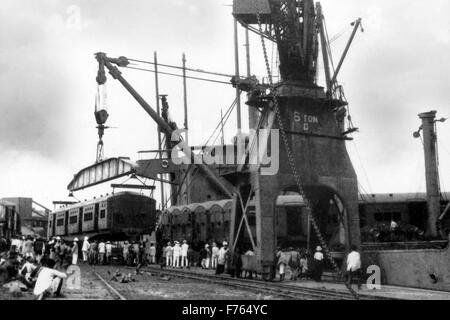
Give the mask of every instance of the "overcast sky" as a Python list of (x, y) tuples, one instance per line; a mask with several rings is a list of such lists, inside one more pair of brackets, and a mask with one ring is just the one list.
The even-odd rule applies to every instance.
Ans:
[[(189, 67), (232, 74), (234, 70), (233, 29), (230, 0), (128, 0), (3, 0), (0, 15), (0, 113), (0, 196), (28, 196), (50, 206), (53, 200), (68, 200), (66, 186), (77, 171), (95, 162), (97, 136), (93, 112), (96, 87), (95, 79), (97, 67), (93, 54), (102, 50), (110, 55), (149, 60), (153, 59), (153, 52), (157, 50), (160, 63), (181, 65), (181, 55), (185, 51)], [(359, 17), (363, 18), (364, 33), (358, 33), (339, 78), (345, 89), (354, 123), (360, 130), (348, 147), (361, 184), (366, 192), (416, 192), (425, 190), (423, 153), (421, 141), (411, 137), (420, 124), (417, 113), (437, 109), (439, 117), (450, 117), (450, 6), (448, 0), (434, 0), (429, 3), (417, 0), (322, 0), (330, 38), (344, 29), (345, 33), (332, 43), (334, 59), (338, 59), (351, 32), (349, 23)], [(135, 160), (139, 158), (137, 151), (157, 148), (156, 125), (120, 85), (109, 77), (108, 84), (108, 105), (110, 116), (107, 124), (119, 128), (107, 130), (104, 140), (106, 157), (128, 156)], [(230, 86), (190, 80), (188, 84), (189, 121), (191, 141), (198, 144), (205, 141), (219, 120), (221, 109), (227, 109), (233, 100), (234, 89)], [(172, 117), (182, 126), (183, 120), (182, 79), (161, 76), (160, 93), (168, 94)], [(443, 188), (450, 192), (450, 121), (439, 125), (440, 172)], [(124, 75), (151, 104), (155, 107), (154, 74), (123, 69)], [(264, 62), (258, 37), (252, 35), (252, 73), (265, 77)], [(77, 198), (84, 199), (111, 191), (108, 184), (76, 193)], [(230, 142), (236, 126), (234, 114), (227, 128), (226, 141)], [(241, 52), (241, 73), (245, 72), (244, 46), (240, 46)], [(239, 45), (243, 45), (243, 31), (241, 27)], [(248, 111), (245, 105), (242, 112), (244, 120)]]

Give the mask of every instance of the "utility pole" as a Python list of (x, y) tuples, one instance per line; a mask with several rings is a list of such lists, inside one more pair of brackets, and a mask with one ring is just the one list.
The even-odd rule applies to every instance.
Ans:
[[(431, 237), (438, 237), (437, 226), (437, 221), (440, 214), (440, 194), (438, 170), (437, 157), (437, 139), (435, 119), (437, 111), (431, 111), (429, 112), (419, 114), (420, 119), (422, 120), (423, 140), (425, 160), (426, 187), (427, 197), (428, 218), (427, 221), (427, 235)], [(417, 132), (413, 135), (418, 138), (421, 134)]]
[(183, 54), (182, 58), (183, 70), (183, 83), (184, 103), (184, 127), (186, 130), (186, 134), (185, 138), (187, 145), (188, 143), (188, 115), (187, 96), (187, 91), (186, 72), (186, 57), (184, 53)]
[(246, 45), (245, 43), (246, 50), (246, 61), (247, 73), (247, 77), (251, 77), (251, 69), (250, 52), (250, 46), (249, 35), (249, 31), (246, 27), (245, 30)]
[[(160, 110), (159, 89), (159, 81), (158, 66), (157, 53), (155, 50), (154, 54), (154, 58), (155, 78), (155, 91), (156, 99), (157, 113), (160, 117), (161, 113)], [(163, 207), (165, 203), (164, 186), (164, 184), (161, 180), (160, 185), (161, 203), (161, 207)], [(160, 127), (161, 126), (157, 125), (158, 145), (159, 150), (162, 150), (161, 132)], [(159, 152), (159, 158), (162, 159), (162, 152)], [(164, 175), (161, 175), (161, 177), (159, 177), (164, 179)]]
[[(238, 82), (240, 79), (239, 62), (239, 58), (238, 37), (238, 24), (237, 19), (234, 19), (234, 34), (235, 56), (235, 75)], [(237, 112), (237, 127), (239, 133), (241, 130), (241, 103), (240, 94), (241, 94), (240, 90), (238, 86), (236, 86), (236, 92), (237, 102), (236, 106)]]
[[(183, 93), (184, 99), (184, 129), (186, 130), (185, 135), (185, 139), (187, 145), (189, 143), (188, 136), (188, 116), (187, 95), (187, 91), (186, 70), (186, 57), (184, 52), (182, 57), (183, 73)], [(190, 197), (188, 187), (190, 184), (189, 170), (188, 172), (187, 170), (186, 175), (187, 175), (185, 180), (186, 192), (186, 203), (187, 205), (190, 201)], [(182, 188), (182, 186), (179, 187)]]

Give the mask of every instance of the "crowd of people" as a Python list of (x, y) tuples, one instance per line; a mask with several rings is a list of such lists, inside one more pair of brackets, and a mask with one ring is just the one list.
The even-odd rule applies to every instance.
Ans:
[(224, 274), (227, 270), (232, 276), (240, 277), (242, 262), (240, 256), (239, 249), (236, 247), (234, 254), (231, 253), (227, 241), (223, 241), (220, 248), (216, 241), (212, 241), (211, 244), (205, 243), (198, 252), (191, 247), (185, 239), (181, 242), (174, 240), (176, 241), (169, 241), (162, 247), (162, 251), (160, 257), (160, 261), (161, 267), (174, 268), (191, 268), (192, 266), (199, 267), (203, 269), (213, 269), (217, 275)]
[[(280, 281), (285, 280), (286, 268), (289, 267), (293, 273), (294, 281), (297, 277), (302, 278), (311, 279), (317, 282), (321, 282), (325, 263), (325, 257), (321, 246), (317, 246), (313, 255), (309, 254), (307, 250), (302, 250), (290, 248), (283, 250), (281, 248), (277, 248), (275, 255), (276, 268), (280, 276)], [(358, 288), (361, 288), (362, 275), (361, 274), (361, 256), (356, 246), (352, 245), (349, 253), (344, 261), (345, 273), (347, 284), (351, 286), (353, 280), (357, 280), (358, 284)]]
[[(106, 265), (112, 263), (114, 259), (121, 264), (133, 265), (139, 267), (144, 264), (156, 263), (156, 248), (153, 242), (147, 247), (146, 242), (140, 241), (130, 242), (126, 241), (113, 243), (101, 240), (90, 242), (87, 236), (81, 242), (77, 237), (71, 241), (67, 241), (58, 237), (54, 237), (47, 241), (39, 237), (28, 236), (14, 239), (0, 239), (0, 284), (15, 281), (19, 281), (32, 291), (37, 299), (42, 299), (48, 295), (61, 296), (61, 289), (64, 281), (70, 274), (65, 273), (69, 266), (78, 264), (80, 255), (84, 263), (88, 263), (92, 265)], [(120, 253), (114, 255), (114, 250)]]
[[(66, 241), (57, 236), (47, 241), (41, 238), (34, 238), (29, 236), (10, 240), (0, 239), (0, 284), (17, 279), (32, 290), (37, 299), (41, 299), (50, 294), (60, 296), (63, 280), (69, 276), (65, 271), (71, 265), (78, 265), (80, 254), (84, 263), (95, 265), (107, 265), (113, 263), (125, 264), (129, 266), (136, 266), (137, 269), (146, 264), (160, 264), (161, 268), (186, 268), (197, 267), (207, 270), (214, 270), (216, 275), (227, 273), (234, 277), (242, 277), (245, 270), (244, 277), (252, 277), (256, 270), (247, 267), (243, 269), (243, 260), (245, 256), (255, 256), (252, 248), (243, 253), (237, 246), (233, 252), (229, 247), (227, 241), (223, 241), (220, 245), (216, 242), (202, 244), (194, 250), (186, 241), (169, 241), (157, 248), (153, 242), (148, 245), (146, 241), (120, 242), (113, 242), (100, 240), (90, 241), (86, 236), (82, 242), (77, 237), (71, 241)], [(321, 246), (317, 246), (314, 254), (310, 254), (305, 250), (283, 249), (277, 248), (274, 259), (275, 264), (273, 269), (278, 271), (281, 281), (285, 280), (286, 268), (290, 268), (294, 275), (294, 281), (297, 277), (312, 279), (321, 282), (325, 259)], [(361, 257), (356, 247), (352, 246), (351, 251), (344, 262), (346, 267), (348, 285), (355, 279), (360, 279)]]
[(19, 281), (28, 288), (34, 292), (36, 299), (40, 300), (49, 295), (57, 296), (61, 296), (61, 290), (63, 283), (63, 279), (67, 278), (68, 274), (57, 269), (66, 270), (66, 266), (73, 264), (74, 255), (73, 253), (76, 248), (76, 243), (72, 246), (61, 241), (57, 242), (47, 241), (39, 237), (29, 236), (10, 240), (1, 239), (0, 256), (0, 284), (6, 283), (14, 280)]
[(86, 236), (82, 245), (83, 261), (88, 263), (91, 265), (107, 265), (116, 262), (120, 264), (124, 264), (130, 266), (135, 265), (133, 266), (151, 264), (156, 264), (156, 247), (154, 243), (147, 244), (145, 241), (118, 241), (113, 243), (110, 241), (97, 240), (90, 242)]

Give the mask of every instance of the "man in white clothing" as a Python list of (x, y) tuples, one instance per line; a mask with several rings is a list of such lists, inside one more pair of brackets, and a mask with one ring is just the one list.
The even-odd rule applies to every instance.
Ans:
[(216, 243), (217, 242), (213, 242), (212, 244), (211, 255), (211, 267), (212, 269), (216, 269), (217, 265), (218, 257), (219, 253), (219, 249)]
[(85, 237), (83, 242), (82, 249), (83, 261), (86, 262), (87, 262), (88, 258), (88, 252), (90, 247), (90, 243), (88, 241), (88, 237)]
[(175, 268), (178, 268), (180, 265), (181, 247), (179, 242), (177, 241), (175, 241), (175, 244), (173, 248), (173, 265), (171, 265)]
[(55, 296), (59, 296), (60, 294), (63, 283), (63, 279), (67, 278), (66, 274), (53, 269), (55, 263), (51, 259), (45, 263), (47, 264), (39, 270), (35, 286), (33, 292), (37, 300), (43, 300), (45, 293), (50, 293)]
[(189, 246), (186, 240), (183, 240), (183, 244), (181, 246), (181, 267), (188, 267), (188, 261), (187, 254)]
[(225, 266), (227, 262), (228, 244), (226, 241), (224, 241), (221, 248), (219, 249), (218, 256), (218, 262), (216, 270), (216, 275), (219, 275), (225, 272)]
[(361, 280), (362, 280), (360, 276), (361, 264), (361, 258), (360, 254), (357, 250), (357, 246), (353, 245), (351, 247), (351, 252), (348, 254), (346, 264), (347, 262), (347, 283), (350, 287), (352, 283), (352, 278), (357, 277), (359, 278), (358, 285), (358, 287), (360, 290), (362, 285)]
[(166, 259), (166, 267), (169, 267), (173, 265), (173, 247), (171, 246), (171, 242), (168, 242), (166, 247), (165, 248), (165, 252), (164, 252)]
[(106, 246), (106, 244), (102, 241), (101, 241), (98, 246), (99, 258), (99, 264), (101, 265), (105, 264)]
[(151, 264), (155, 264), (156, 262), (156, 248), (152, 242), (149, 249), (150, 263)]

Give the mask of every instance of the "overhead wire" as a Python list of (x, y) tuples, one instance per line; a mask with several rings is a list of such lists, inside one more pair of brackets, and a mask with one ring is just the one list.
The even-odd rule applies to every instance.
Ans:
[[(226, 74), (217, 72), (201, 70), (202, 69), (183, 68), (185, 67), (158, 63), (158, 67), (174, 68), (175, 69), (184, 70), (194, 72), (207, 74), (221, 76), (231, 78), (236, 76), (234, 75)], [(130, 61), (147, 64), (155, 65), (155, 62), (133, 59), (127, 59)]]
[[(232, 85), (231, 82), (227, 82), (218, 80), (204, 78), (189, 76), (185, 76), (187, 78), (190, 79), (196, 80), (209, 82), (216, 83), (224, 84), (228, 85)], [(126, 66), (125, 68), (142, 71), (154, 73), (157, 71), (143, 68)], [(179, 77), (183, 78), (184, 77), (183, 75), (176, 74), (167, 72), (159, 71), (158, 70), (158, 74), (161, 74), (166, 75)]]

